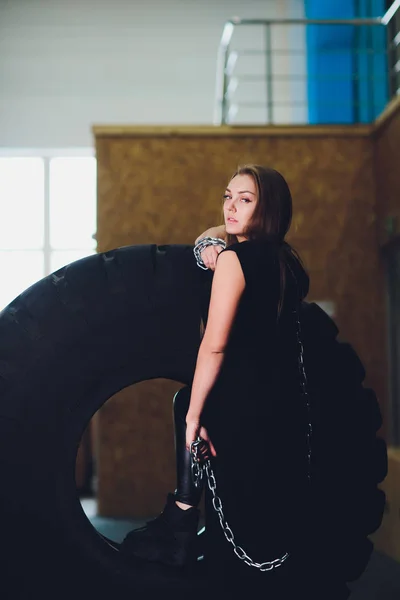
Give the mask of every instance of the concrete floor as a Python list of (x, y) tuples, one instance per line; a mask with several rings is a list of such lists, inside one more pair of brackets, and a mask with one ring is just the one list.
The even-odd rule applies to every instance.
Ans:
[[(349, 600), (400, 600), (400, 564), (392, 559), (378, 552), (374, 551), (366, 570), (358, 581), (348, 584), (352, 592)], [(127, 532), (144, 524), (147, 519), (137, 520), (112, 519), (97, 516), (96, 502), (93, 498), (81, 500), (82, 506), (88, 518), (92, 524), (101, 534), (114, 541), (121, 542)], [(199, 525), (202, 527), (205, 521), (201, 520)]]

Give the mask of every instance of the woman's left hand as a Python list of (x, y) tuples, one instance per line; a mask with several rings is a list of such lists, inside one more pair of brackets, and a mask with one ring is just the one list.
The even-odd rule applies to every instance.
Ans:
[[(215, 448), (209, 436), (208, 432), (205, 427), (200, 425), (200, 420), (188, 420), (186, 423), (186, 447), (189, 452), (190, 448), (190, 444), (194, 441), (200, 436), (207, 444), (213, 456), (217, 455)], [(208, 459), (208, 447), (203, 454), (203, 458)]]
[(196, 440), (200, 433), (200, 428), (201, 428), (199, 420), (189, 420), (187, 421), (186, 422), (186, 449), (190, 451), (190, 444), (194, 441)]

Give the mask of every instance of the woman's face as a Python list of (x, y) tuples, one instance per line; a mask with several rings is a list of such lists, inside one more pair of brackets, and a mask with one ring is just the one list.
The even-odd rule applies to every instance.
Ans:
[(226, 232), (236, 236), (239, 242), (243, 241), (247, 238), (242, 234), (245, 228), (251, 219), (258, 199), (256, 185), (252, 176), (243, 174), (241, 175), (236, 175), (229, 183), (224, 195), (224, 213)]

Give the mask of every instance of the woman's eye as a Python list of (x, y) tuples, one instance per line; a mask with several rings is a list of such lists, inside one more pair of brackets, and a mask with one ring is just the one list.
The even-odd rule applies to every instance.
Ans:
[[(251, 200), (247, 198), (243, 197), (240, 199), (246, 202), (244, 203), (248, 203), (252, 201)], [(231, 196), (227, 194), (226, 193), (223, 197), (224, 200), (231, 199)]]

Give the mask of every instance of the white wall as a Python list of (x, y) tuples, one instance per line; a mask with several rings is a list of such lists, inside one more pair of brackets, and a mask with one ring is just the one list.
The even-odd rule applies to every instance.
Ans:
[[(217, 51), (224, 23), (229, 17), (256, 18), (283, 18), (303, 15), (303, 0), (165, 0), (0, 0), (0, 148), (50, 148), (87, 147), (93, 144), (91, 124), (212, 124), (214, 108)], [(280, 45), (288, 43), (287, 32), (279, 41)], [(254, 30), (247, 34), (247, 42), (255, 37)]]

